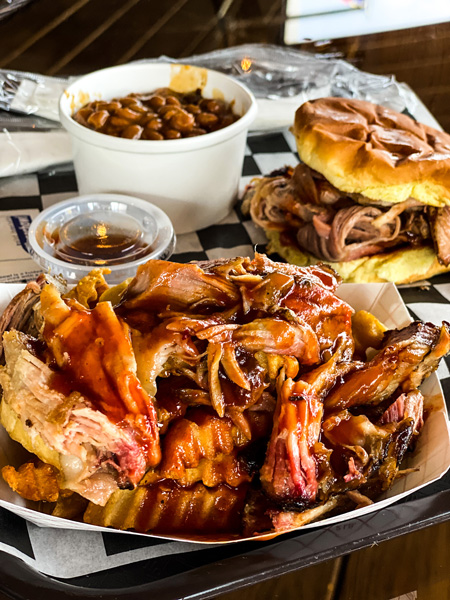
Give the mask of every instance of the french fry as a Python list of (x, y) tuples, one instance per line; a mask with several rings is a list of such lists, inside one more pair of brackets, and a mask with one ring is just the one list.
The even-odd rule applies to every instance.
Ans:
[(365, 353), (365, 351), (369, 348), (379, 349), (382, 344), (384, 333), (387, 329), (374, 315), (369, 312), (364, 310), (360, 310), (355, 313), (352, 318), (352, 326), (353, 336), (355, 343), (355, 352), (360, 355)]
[(63, 490), (62, 491), (51, 514), (57, 517), (69, 519), (81, 519), (84, 512), (88, 504), (88, 500), (76, 493)]
[(2, 475), (7, 484), (22, 497), (28, 500), (36, 501), (55, 502), (58, 498), (60, 492), (58, 483), (57, 470), (52, 466), (41, 462), (36, 465), (33, 463), (26, 463), (20, 466), (18, 470), (11, 466), (6, 466), (2, 468)]
[(96, 304), (102, 294), (104, 294), (109, 288), (109, 287), (104, 278), (104, 274), (110, 273), (109, 269), (104, 268), (102, 269), (94, 269), (79, 281), (75, 288), (68, 292), (65, 297), (75, 299), (86, 308), (90, 308)]
[(122, 529), (133, 529), (140, 532), (155, 531), (167, 533), (175, 532), (192, 533), (238, 533), (248, 485), (244, 484), (235, 489), (225, 485), (220, 485), (214, 488), (208, 488), (200, 483), (185, 488), (170, 480), (165, 480), (152, 485), (138, 487), (133, 490), (119, 490), (114, 493), (104, 507), (90, 503), (84, 515), (84, 521), (91, 524)]

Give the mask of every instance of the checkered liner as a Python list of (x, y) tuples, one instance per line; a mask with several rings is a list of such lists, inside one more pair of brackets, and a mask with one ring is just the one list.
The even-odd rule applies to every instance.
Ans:
[[(108, 570), (107, 584), (102, 576), (86, 578), (86, 573), (80, 572), (77, 578), (69, 580), (75, 585), (87, 585), (113, 588), (123, 586), (124, 577), (131, 577), (134, 585), (156, 581), (222, 560), (281, 543), (277, 541), (260, 544), (247, 542), (229, 546), (210, 547), (110, 533), (85, 532), (40, 528), (0, 508), (0, 548), (24, 560), (31, 566), (45, 573), (62, 578), (70, 576), (65, 567), (72, 552), (85, 555), (91, 572)], [(30, 275), (35, 268), (26, 253), (26, 226), (42, 208), (77, 195), (77, 184), (71, 164), (48, 172), (7, 179), (0, 181), (0, 237), (13, 234), (16, 249), (0, 254), (0, 281), (19, 281)], [(172, 259), (180, 262), (246, 255), (252, 255), (255, 247), (264, 253), (266, 241), (264, 233), (242, 214), (238, 206), (222, 222), (198, 232), (178, 236), (177, 245)], [(294, 137), (286, 132), (248, 138), (241, 183), (241, 192), (253, 177), (298, 162)], [(401, 287), (400, 292), (413, 317), (428, 321), (450, 320), (450, 275), (436, 277), (430, 282)], [(298, 543), (298, 548), (308, 548), (312, 557), (332, 546), (338, 546), (369, 532), (377, 535), (381, 521), (380, 513), (374, 513), (363, 519), (354, 519), (339, 526), (284, 536), (284, 544)], [(416, 517), (411, 508), (411, 500), (422, 498), (450, 488), (450, 477), (448, 473), (444, 478), (409, 497), (407, 502), (383, 512), (392, 520), (392, 527), (402, 519), (412, 523)], [(450, 398), (450, 358), (440, 365), (439, 374), (446, 398)], [(54, 565), (42, 564), (40, 548), (54, 547)], [(124, 564), (127, 570), (114, 569)], [(12, 275), (12, 260), (16, 267)], [(146, 561), (144, 569), (139, 561)]]

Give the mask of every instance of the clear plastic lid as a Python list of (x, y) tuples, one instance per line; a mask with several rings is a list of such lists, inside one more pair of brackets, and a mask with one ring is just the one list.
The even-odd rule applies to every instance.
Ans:
[(77, 197), (58, 203), (41, 212), (33, 221), (29, 230), (29, 242), (31, 255), (44, 271), (63, 276), (69, 282), (76, 282), (94, 268), (108, 268), (112, 272), (105, 277), (109, 283), (119, 283), (125, 279), (135, 275), (137, 267), (151, 259), (168, 259), (173, 252), (176, 240), (171, 222), (166, 214), (159, 208), (147, 201), (130, 196), (111, 194), (94, 194)]

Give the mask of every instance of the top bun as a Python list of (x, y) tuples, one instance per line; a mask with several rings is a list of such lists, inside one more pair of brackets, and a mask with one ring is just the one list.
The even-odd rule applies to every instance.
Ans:
[(438, 207), (450, 205), (450, 135), (420, 123), (405, 115), (382, 106), (359, 100), (339, 98), (322, 98), (304, 103), (296, 112), (294, 128), (300, 160), (323, 175), (332, 185), (344, 192), (361, 194), (370, 199), (396, 203), (412, 198), (426, 204)]

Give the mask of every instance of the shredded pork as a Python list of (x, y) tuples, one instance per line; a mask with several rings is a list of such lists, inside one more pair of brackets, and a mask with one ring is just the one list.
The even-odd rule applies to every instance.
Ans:
[(450, 263), (450, 207), (436, 208), (426, 206), (411, 198), (394, 205), (384, 202), (374, 202), (359, 194), (346, 194), (336, 189), (319, 174), (302, 163), (294, 169), (287, 168), (285, 172), (264, 178), (249, 188), (244, 199), (243, 209), (251, 214), (253, 221), (264, 229), (290, 233), (300, 247), (320, 259), (332, 262), (345, 262), (381, 253), (387, 250), (408, 245), (428, 245), (433, 243), (440, 262), (447, 267)]

